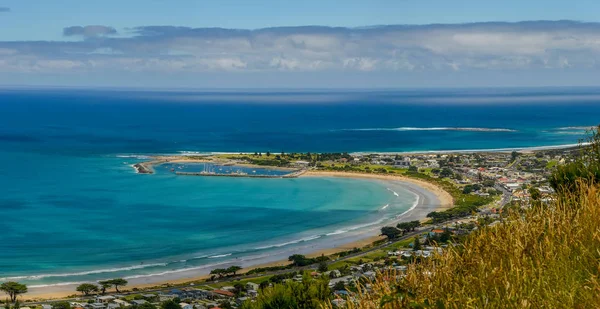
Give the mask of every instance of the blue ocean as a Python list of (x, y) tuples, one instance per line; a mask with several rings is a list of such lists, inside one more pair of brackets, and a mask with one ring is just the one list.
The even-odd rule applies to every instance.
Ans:
[(295, 91), (229, 91), (54, 89), (0, 89), (0, 214), (0, 281), (17, 280), (35, 287), (120, 277), (141, 280), (196, 270), (206, 272), (218, 265), (233, 264), (249, 265), (327, 246), (344, 235), (357, 235), (409, 209), (415, 200), (414, 194), (402, 186), (373, 180), (330, 178), (264, 179), (178, 176), (163, 168), (153, 175), (137, 175), (131, 165), (144, 160), (148, 155), (223, 152), (399, 152), (503, 149), (577, 144), (587, 129), (600, 123), (600, 88), (551, 89), (507, 89), (368, 91), (317, 90)]

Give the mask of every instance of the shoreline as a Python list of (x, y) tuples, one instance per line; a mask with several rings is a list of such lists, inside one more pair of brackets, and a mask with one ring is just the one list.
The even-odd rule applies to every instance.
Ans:
[[(401, 221), (424, 220), (429, 212), (447, 209), (454, 204), (450, 194), (433, 184), (424, 181), (397, 175), (384, 175), (344, 172), (322, 171), (309, 171), (299, 177), (334, 177), (368, 179), (387, 181), (396, 183), (417, 196), (417, 200), (414, 207), (397, 216), (391, 221), (374, 225), (375, 229), (363, 231), (325, 240), (321, 244), (310, 243), (283, 249), (284, 251), (275, 253), (264, 258), (257, 258), (256, 264), (251, 260), (243, 266), (241, 274), (257, 268), (286, 265), (290, 262), (285, 258), (292, 254), (303, 254), (310, 257), (335, 254), (339, 252), (367, 246), (378, 240), (383, 239), (379, 234), (379, 228), (384, 225), (396, 224)], [(179, 285), (207, 279), (211, 276), (207, 274), (211, 268), (198, 267), (200, 268), (187, 271), (183, 270), (179, 272), (153, 276), (128, 279), (131, 284), (123, 289), (130, 290), (134, 288), (143, 289), (168, 285)], [(54, 299), (77, 295), (75, 288), (80, 282), (73, 284), (56, 285), (40, 287), (30, 287), (28, 294), (24, 295), (24, 299)], [(223, 261), (219, 267), (244, 264), (237, 261)]]

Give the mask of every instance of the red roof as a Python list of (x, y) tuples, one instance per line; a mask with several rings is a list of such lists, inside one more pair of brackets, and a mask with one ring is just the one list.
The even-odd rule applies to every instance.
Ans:
[(435, 229), (431, 231), (434, 233), (444, 233), (444, 230), (439, 229)]
[(217, 294), (231, 297), (235, 296), (235, 294), (231, 292), (223, 290), (213, 290), (212, 292)]

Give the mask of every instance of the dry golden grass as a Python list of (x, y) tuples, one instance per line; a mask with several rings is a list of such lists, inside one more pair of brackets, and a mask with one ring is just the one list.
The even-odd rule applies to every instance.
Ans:
[(369, 291), (362, 286), (356, 296), (356, 303), (348, 302), (347, 308), (369, 309), (374, 308), (600, 308), (600, 211), (600, 191), (598, 187), (582, 184), (578, 193), (558, 197), (558, 201), (549, 206), (532, 207), (520, 213), (512, 212), (503, 223), (483, 229), (473, 234), (460, 246), (449, 249), (436, 259), (411, 265), (403, 279), (393, 272), (381, 274)]

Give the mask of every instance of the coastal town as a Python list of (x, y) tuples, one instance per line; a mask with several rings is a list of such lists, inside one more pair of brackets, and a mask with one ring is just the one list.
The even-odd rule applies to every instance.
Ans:
[[(416, 260), (433, 258), (449, 246), (455, 245), (468, 234), (481, 228), (499, 223), (508, 207), (524, 207), (532, 202), (549, 203), (553, 192), (549, 177), (556, 167), (570, 162), (579, 148), (526, 151), (455, 153), (354, 154), (342, 153), (317, 154), (279, 153), (230, 154), (182, 156), (153, 159), (153, 165), (137, 164), (135, 168), (142, 173), (153, 173), (156, 167), (166, 163), (186, 165), (210, 162), (215, 165), (275, 168), (284, 168), (296, 178), (304, 173), (349, 173), (379, 175), (383, 177), (405, 177), (434, 184), (449, 193), (454, 201), (454, 207), (429, 213), (426, 219), (419, 221), (401, 222), (394, 226), (381, 226), (381, 235), (378, 240), (367, 246), (326, 256), (308, 257), (301, 255), (290, 256), (288, 265), (260, 268), (240, 272), (241, 266), (233, 270), (213, 269), (211, 278), (178, 284), (166, 284), (153, 287), (127, 289), (127, 280), (113, 279), (115, 291), (111, 292), (111, 284), (89, 283), (86, 290), (80, 286), (77, 290), (82, 294), (65, 298), (48, 300), (29, 298), (24, 294), (19, 297), (21, 309), (110, 309), (125, 308), (154, 309), (175, 309), (244, 308), (244, 304), (251, 303), (259, 298), (264, 288), (279, 283), (315, 280), (324, 282), (330, 291), (333, 306), (342, 306), (353, 299), (359, 283), (368, 289), (379, 273), (392, 271), (401, 277), (408, 264)], [(6, 304), (1, 309), (16, 308)], [(178, 173), (182, 177), (190, 177), (184, 173)]]

